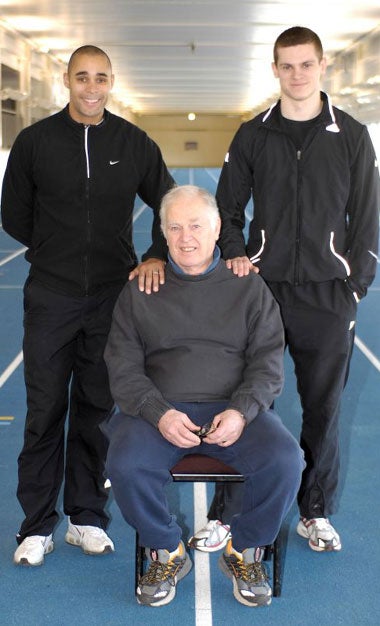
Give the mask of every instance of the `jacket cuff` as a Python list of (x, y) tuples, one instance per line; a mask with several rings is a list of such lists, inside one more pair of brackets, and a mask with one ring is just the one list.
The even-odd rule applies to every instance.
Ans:
[(365, 296), (366, 294), (366, 289), (362, 288), (361, 287), (361, 286), (352, 281), (349, 278), (345, 281), (348, 288), (351, 292), (357, 304), (358, 303), (359, 303), (361, 298)]
[(227, 409), (231, 409), (235, 410), (241, 414), (245, 419), (247, 424), (253, 421), (253, 420), (261, 410), (260, 406), (255, 402), (254, 402), (249, 405), (247, 403), (244, 407), (243, 404), (236, 403), (228, 405)]
[(173, 408), (173, 406), (162, 398), (154, 397), (149, 397), (143, 404), (140, 410), (140, 414), (142, 418), (150, 423), (157, 428), (160, 418), (169, 410)]

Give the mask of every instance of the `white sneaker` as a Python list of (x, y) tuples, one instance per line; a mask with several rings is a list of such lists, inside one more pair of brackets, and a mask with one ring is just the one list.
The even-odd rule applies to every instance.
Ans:
[(43, 564), (44, 560), (44, 555), (52, 552), (54, 548), (54, 544), (52, 540), (52, 533), (48, 536), (35, 535), (26, 537), (15, 551), (13, 560), (15, 564), (20, 565), (38, 566)]
[(214, 552), (224, 548), (231, 536), (229, 525), (224, 525), (220, 520), (210, 520), (205, 526), (191, 537), (188, 542), (189, 547), (204, 552)]
[(301, 518), (297, 526), (297, 533), (301, 536), (309, 540), (309, 545), (312, 550), (320, 552), (325, 551), (337, 551), (341, 550), (341, 543), (339, 535), (329, 521), (328, 518), (315, 518), (313, 519)]
[(71, 545), (77, 546), (82, 548), (85, 554), (94, 555), (98, 555), (113, 552), (114, 550), (114, 545), (112, 541), (102, 529), (96, 526), (84, 525), (73, 525), (69, 519), (68, 528), (65, 537), (65, 541)]

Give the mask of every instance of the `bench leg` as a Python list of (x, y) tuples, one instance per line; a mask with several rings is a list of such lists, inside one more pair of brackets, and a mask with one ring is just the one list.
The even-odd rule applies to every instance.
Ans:
[(282, 560), (281, 537), (281, 530), (272, 545), (268, 545), (265, 547), (263, 560), (267, 561), (272, 560), (272, 588), (274, 597), (280, 597), (281, 593), (282, 583)]
[(282, 556), (283, 558), (282, 549), (282, 544), (281, 531), (280, 531), (274, 542), (272, 547), (273, 551), (273, 593), (274, 597), (280, 597), (282, 589)]
[(135, 595), (137, 592), (137, 588), (141, 577), (143, 573), (144, 562), (145, 552), (143, 547), (139, 545), (139, 536), (136, 530), (135, 539)]

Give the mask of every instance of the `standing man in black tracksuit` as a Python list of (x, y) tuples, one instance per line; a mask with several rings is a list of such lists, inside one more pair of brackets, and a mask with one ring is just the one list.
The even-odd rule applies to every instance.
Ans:
[[(158, 146), (137, 127), (105, 110), (108, 95), (114, 83), (110, 61), (105, 52), (94, 46), (83, 46), (73, 53), (63, 80), (70, 93), (69, 104), (64, 110), (23, 130), (17, 138), (11, 151), (3, 183), (2, 216), (4, 230), (28, 247), (26, 258), (31, 266), (24, 293), (24, 359), (28, 409), (26, 421), (24, 445), (19, 458), (18, 498), (25, 514), (17, 539), (19, 544), (14, 556), (15, 564), (42, 565), (45, 555), (53, 550), (52, 534), (58, 519), (56, 501), (65, 474), (64, 510), (69, 519), (66, 542), (81, 547), (86, 554), (99, 554), (114, 551), (113, 543), (106, 533), (108, 517), (104, 509), (107, 501), (103, 472), (107, 445), (98, 425), (113, 407), (103, 354), (115, 301), (126, 280), (138, 276), (140, 290), (157, 290), (164, 275), (166, 245), (160, 231), (158, 212), (162, 195), (175, 184), (164, 163)], [(136, 193), (154, 210), (153, 243), (138, 267), (132, 240), (132, 214)], [(69, 413), (66, 452), (64, 430), (68, 405)]]
[[(228, 265), (236, 275), (242, 276), (251, 271), (259, 271), (280, 305), (289, 351), (293, 359), (303, 411), (301, 442), (307, 463), (298, 497), (300, 516), (297, 531), (315, 551), (336, 551), (341, 549), (341, 539), (328, 518), (336, 509), (339, 462), (338, 421), (340, 400), (347, 379), (353, 343), (357, 304), (365, 294), (375, 275), (378, 238), (379, 178), (374, 150), (366, 127), (331, 105), (329, 98), (320, 91), (320, 79), (326, 66), (320, 39), (313, 31), (303, 27), (293, 27), (282, 33), (275, 42), (272, 68), (281, 88), (281, 99), (267, 111), (241, 126), (232, 142), (222, 170), (216, 194), (222, 218), (221, 248)], [(239, 488), (234, 486), (224, 491), (220, 488), (209, 514), (209, 523), (192, 538), (192, 546), (205, 551), (217, 550), (227, 541), (231, 517), (238, 506)], [(250, 226), (247, 248), (243, 239), (244, 210), (251, 195), (254, 203), (254, 216)]]

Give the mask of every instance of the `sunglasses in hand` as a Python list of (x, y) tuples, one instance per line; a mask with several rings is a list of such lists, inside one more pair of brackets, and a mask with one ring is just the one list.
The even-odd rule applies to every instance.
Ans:
[(202, 441), (205, 437), (206, 437), (211, 433), (215, 431), (216, 427), (213, 423), (214, 422), (208, 422), (201, 427), (199, 431), (195, 432)]

